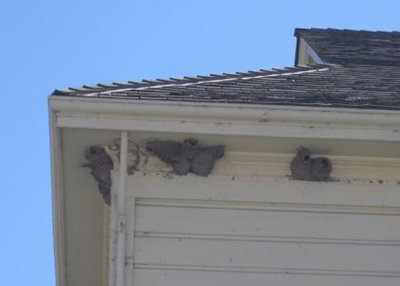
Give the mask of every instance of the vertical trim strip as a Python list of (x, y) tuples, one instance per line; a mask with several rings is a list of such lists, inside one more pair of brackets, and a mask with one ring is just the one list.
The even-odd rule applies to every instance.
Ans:
[(126, 187), (127, 161), (128, 139), (128, 133), (124, 130), (121, 134), (120, 167), (119, 187), (118, 192), (118, 199), (117, 203), (118, 214), (117, 237), (116, 278), (116, 286), (124, 286), (125, 254), (126, 225), (125, 202)]
[(134, 261), (134, 240), (135, 218), (135, 214), (136, 198), (127, 200), (127, 236), (126, 240), (127, 240), (126, 250), (125, 277), (126, 286), (132, 286), (133, 284)]
[(52, 217), (53, 227), (54, 249), (56, 284), (58, 286), (63, 286), (67, 285), (66, 253), (65, 244), (65, 228), (64, 223), (65, 217), (64, 210), (64, 189), (63, 172), (62, 133), (62, 129), (56, 127), (56, 115), (54, 111), (50, 111), (49, 115), (50, 119), (51, 170), (52, 174)]
[(300, 42), (300, 37), (295, 35), (296, 37), (296, 43), (295, 54), (295, 58), (294, 65), (297, 66), (298, 64), (299, 58)]

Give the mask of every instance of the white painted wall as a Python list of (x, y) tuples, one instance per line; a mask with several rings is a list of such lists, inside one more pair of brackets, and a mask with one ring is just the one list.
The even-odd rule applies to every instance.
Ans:
[[(294, 283), (298, 285), (400, 285), (400, 189), (396, 179), (400, 165), (399, 159), (381, 159), (380, 166), (377, 159), (349, 157), (345, 158), (334, 158), (336, 182), (310, 182), (298, 181), (288, 178), (288, 168), (291, 157), (283, 154), (237, 153), (228, 151), (225, 158), (219, 162), (212, 176), (206, 178), (190, 175), (181, 177), (169, 174), (167, 166), (155, 158), (147, 158), (136, 174), (127, 177), (127, 208), (126, 241), (131, 250), (126, 252), (126, 261), (130, 261), (125, 270), (127, 276), (133, 275), (133, 282), (124, 285), (290, 285)], [(121, 186), (114, 184), (114, 195)], [(114, 174), (115, 180), (120, 176), (117, 170)], [(117, 234), (116, 228), (110, 237)]]
[[(398, 186), (340, 182), (322, 183), (270, 179), (217, 177), (199, 178), (192, 176), (167, 178), (160, 175), (139, 174), (128, 178), (128, 209), (135, 209), (135, 214), (128, 217), (128, 225), (134, 226), (134, 244), (133, 253), (125, 253), (134, 260), (133, 285), (290, 285), (297, 280), (296, 285), (400, 285), (400, 196)], [(132, 239), (133, 233), (127, 233), (127, 240)]]

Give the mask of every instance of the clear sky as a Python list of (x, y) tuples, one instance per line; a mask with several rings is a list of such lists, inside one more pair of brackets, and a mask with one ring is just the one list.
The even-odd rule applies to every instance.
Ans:
[(133, 0), (129, 1), (79, 0), (62, 1), (52, 0), (1, 0), (0, 5), (0, 78), (2, 110), (0, 114), (2, 131), (1, 147), (3, 160), (0, 165), (2, 205), (0, 209), (1, 220), (0, 251), (0, 275), (3, 285), (54, 285), (50, 172), (47, 97), (56, 88), (104, 82), (173, 77), (202, 74), (241, 71), (264, 68), (290, 66), (294, 63), (295, 40), (293, 33), (295, 27), (325, 27), (388, 31), (400, 30), (400, 1), (354, 1), (346, 0), (326, 1), (208, 0)]

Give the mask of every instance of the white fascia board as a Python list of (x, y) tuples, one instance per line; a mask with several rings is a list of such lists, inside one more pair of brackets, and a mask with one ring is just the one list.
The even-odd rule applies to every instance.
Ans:
[(303, 138), (345, 139), (391, 141), (400, 141), (400, 112), (396, 111), (376, 110), (366, 110), (342, 108), (331, 108), (242, 104), (197, 103), (164, 102), (117, 99), (72, 97), (60, 97), (54, 96), (49, 99), (51, 107), (55, 114), (57, 127), (136, 131), (170, 132), (244, 136)]

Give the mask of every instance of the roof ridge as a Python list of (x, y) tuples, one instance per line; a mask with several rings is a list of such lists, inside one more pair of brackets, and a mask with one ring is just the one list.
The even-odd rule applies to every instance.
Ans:
[(65, 96), (86, 95), (86, 96), (95, 95), (105, 92), (114, 92), (127, 89), (143, 89), (152, 88), (169, 85), (183, 84), (187, 85), (196, 84), (207, 82), (212, 82), (232, 80), (244, 78), (254, 78), (281, 74), (313, 70), (321, 68), (325, 68), (331, 66), (324, 64), (318, 64), (314, 65), (274, 68), (267, 70), (263, 69), (255, 70), (251, 70), (244, 72), (228, 73), (204, 75), (200, 75), (192, 77), (186, 76), (179, 78), (160, 79), (135, 81), (119, 82), (114, 82), (110, 84), (102, 83), (92, 86), (85, 85), (77, 87), (70, 87), (66, 89), (55, 89), (51, 95)]
[(400, 31), (392, 31), (372, 30), (357, 30), (349, 29), (329, 28), (295, 28), (294, 33), (295, 36), (298, 36), (302, 33), (324, 32), (348, 33), (371, 34), (382, 34), (396, 36), (400, 36)]

